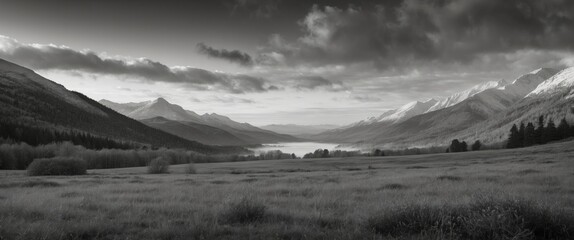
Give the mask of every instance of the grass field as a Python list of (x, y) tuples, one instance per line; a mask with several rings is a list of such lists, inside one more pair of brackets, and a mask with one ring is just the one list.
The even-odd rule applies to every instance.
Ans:
[(169, 174), (150, 175), (146, 173), (146, 168), (131, 168), (88, 171), (88, 175), (63, 177), (29, 177), (22, 171), (0, 171), (0, 239), (574, 239), (574, 142), (570, 141), (523, 149), (377, 158), (311, 159), (203, 164), (194, 164), (198, 174), (185, 174), (186, 165), (171, 166)]

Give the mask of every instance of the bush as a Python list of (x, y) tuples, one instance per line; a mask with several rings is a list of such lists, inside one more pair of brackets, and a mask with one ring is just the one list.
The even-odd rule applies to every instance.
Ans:
[(255, 222), (261, 220), (265, 215), (266, 210), (266, 206), (259, 202), (247, 197), (243, 197), (239, 200), (233, 201), (228, 203), (224, 208), (220, 215), (220, 222), (232, 224), (235, 223), (243, 224)]
[(152, 160), (151, 160), (148, 166), (148, 173), (153, 174), (155, 174), (168, 173), (169, 167), (169, 162), (162, 157), (158, 157)]
[(196, 171), (196, 169), (193, 163), (189, 163), (186, 167), (185, 169), (185, 173), (190, 174), (194, 174), (198, 173)]
[(53, 175), (81, 175), (86, 174), (87, 166), (86, 162), (80, 159), (70, 158), (57, 157), (55, 158), (46, 158), (36, 159), (29, 165), (27, 169), (28, 175), (32, 176)]

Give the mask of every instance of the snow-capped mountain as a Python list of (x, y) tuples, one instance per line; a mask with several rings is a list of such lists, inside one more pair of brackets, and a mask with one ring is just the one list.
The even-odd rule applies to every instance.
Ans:
[[(383, 122), (378, 119), (388, 119), (396, 115), (400, 110), (414, 109), (413, 106), (423, 106), (422, 102), (408, 104), (398, 109), (386, 111), (380, 117), (360, 122), (352, 126), (328, 131), (312, 136), (313, 140), (332, 141), (343, 143), (357, 142), (375, 144), (400, 143), (406, 144), (442, 141), (451, 134), (464, 130), (503, 113), (523, 100), (528, 94), (539, 86), (547, 86), (551, 89), (555, 86), (569, 86), (571, 80), (561, 80), (567, 78), (571, 79), (571, 72), (565, 71), (553, 78), (551, 77), (559, 71), (552, 69), (542, 68), (519, 77), (508, 85), (505, 81), (489, 82), (452, 96), (450, 104), (461, 101), (451, 106), (433, 111), (428, 110), (422, 113), (409, 115), (396, 122)], [(415, 114), (418, 111), (410, 111)]]
[(475, 95), (488, 89), (504, 87), (507, 83), (504, 79), (499, 81), (489, 81), (475, 86), (467, 90), (460, 92), (454, 94), (438, 101), (435, 105), (431, 106), (426, 112), (430, 112), (449, 107), (461, 102)]
[(434, 106), (437, 102), (434, 98), (423, 102), (417, 101), (409, 103), (397, 109), (396, 111), (389, 115), (381, 118), (377, 121), (382, 122), (390, 121), (389, 122), (397, 123), (409, 118), (423, 113), (427, 111), (430, 107)]
[(362, 126), (369, 125), (375, 123), (386, 123), (391, 124), (400, 122), (409, 118), (423, 113), (427, 111), (427, 110), (438, 102), (434, 99), (430, 99), (426, 101), (416, 101), (408, 103), (396, 109), (389, 110), (385, 111), (377, 117), (371, 117), (365, 120), (360, 121), (341, 128), (350, 128), (356, 126)]
[(541, 83), (533, 90), (525, 97), (531, 97), (543, 95), (550, 94), (574, 87), (574, 67), (570, 67), (563, 70), (558, 73), (550, 78)]
[(394, 123), (398, 123), (417, 115), (438, 110), (452, 106), (473, 96), (488, 89), (504, 87), (507, 83), (503, 80), (498, 81), (491, 81), (480, 84), (461, 92), (456, 93), (440, 100), (430, 99), (426, 101), (417, 101), (411, 102), (400, 107), (399, 108), (385, 111), (377, 117), (372, 117), (349, 125), (342, 128), (350, 128), (356, 126), (362, 126), (384, 122), (393, 124)]

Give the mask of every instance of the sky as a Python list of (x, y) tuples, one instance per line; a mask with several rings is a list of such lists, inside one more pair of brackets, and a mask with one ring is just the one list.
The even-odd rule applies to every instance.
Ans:
[(504, 79), (508, 81), (540, 67), (566, 68), (574, 65), (574, 1), (566, 0), (339, 0), (306, 1), (300, 0), (238, 0), (156, 1), (0, 0), (0, 58), (28, 67), (71, 90), (80, 92), (96, 100), (105, 99), (117, 102), (142, 102), (160, 97), (198, 113), (216, 113), (228, 116), (235, 120), (261, 126), (269, 124), (331, 124), (344, 125), (370, 117), (413, 101), (444, 97), (483, 82)]

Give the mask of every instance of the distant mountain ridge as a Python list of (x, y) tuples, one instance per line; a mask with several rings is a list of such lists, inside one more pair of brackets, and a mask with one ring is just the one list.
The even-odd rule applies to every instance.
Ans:
[(276, 133), (268, 130), (261, 129), (247, 123), (241, 123), (234, 121), (228, 117), (214, 113), (200, 115), (192, 111), (185, 109), (178, 105), (170, 103), (163, 98), (159, 98), (152, 101), (148, 101), (137, 103), (117, 103), (103, 99), (100, 103), (124, 115), (140, 121), (147, 125), (173, 134), (187, 139), (197, 141), (208, 144), (223, 145), (249, 145), (267, 143), (288, 142), (299, 141), (300, 139), (289, 135)]
[(308, 125), (286, 124), (272, 124), (270, 125), (260, 126), (260, 128), (267, 130), (273, 131), (279, 133), (302, 137), (313, 134), (317, 134), (323, 132), (327, 130), (335, 129), (341, 127), (338, 125), (331, 125), (327, 124), (319, 125)]
[[(521, 112), (526, 115), (525, 111), (513, 109), (521, 104), (534, 105), (528, 96), (532, 96), (538, 92), (545, 92), (549, 89), (557, 89), (562, 90), (566, 87), (572, 86), (572, 73), (568, 68), (562, 71), (546, 68), (541, 68), (521, 76), (509, 84), (503, 81), (486, 83), (446, 98), (449, 104), (444, 104), (439, 101), (434, 105), (440, 104), (446, 106), (453, 102), (459, 102), (451, 106), (436, 110), (432, 107), (422, 114), (415, 114), (395, 122), (378, 121), (389, 115), (389, 111), (383, 113), (379, 118), (372, 121), (365, 121), (338, 129), (328, 131), (310, 137), (315, 140), (326, 141), (336, 141), (340, 143), (382, 145), (399, 145), (406, 147), (416, 145), (437, 145), (444, 144), (454, 137), (472, 136), (464, 132), (474, 127), (496, 119), (505, 119), (504, 124), (524, 118), (509, 111)], [(502, 132), (495, 137), (490, 136), (484, 129), (474, 130), (473, 136), (477, 137), (484, 136), (489, 142), (501, 141)], [(541, 108), (538, 112), (548, 114), (552, 111), (558, 112), (557, 108), (566, 107), (563, 103), (556, 105), (548, 105), (546, 110)], [(398, 109), (409, 109), (412, 103)], [(504, 117), (512, 114), (512, 119)], [(493, 132), (492, 126), (488, 131)], [(564, 108), (561, 112), (567, 112)], [(552, 101), (561, 102), (557, 99)]]

